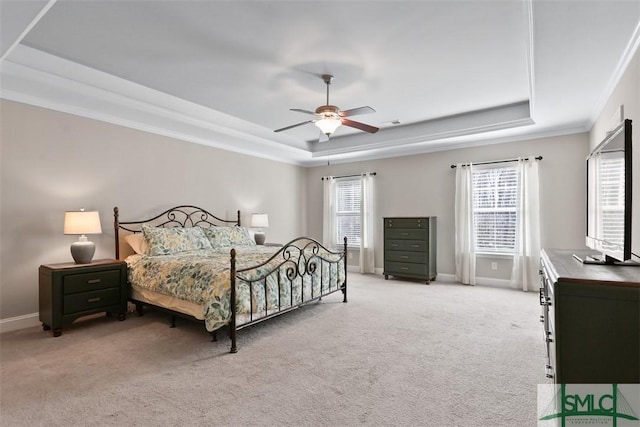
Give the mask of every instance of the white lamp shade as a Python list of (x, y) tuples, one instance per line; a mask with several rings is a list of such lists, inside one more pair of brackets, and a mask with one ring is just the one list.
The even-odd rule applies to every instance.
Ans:
[(341, 124), (341, 120), (336, 118), (324, 118), (315, 122), (315, 124), (324, 134), (329, 135), (333, 133)]
[(98, 211), (65, 211), (64, 228), (64, 234), (78, 235), (91, 234), (101, 234), (102, 232), (100, 220)]
[(253, 227), (262, 228), (266, 228), (269, 226), (268, 219), (268, 215), (264, 213), (253, 213), (251, 219), (251, 226)]

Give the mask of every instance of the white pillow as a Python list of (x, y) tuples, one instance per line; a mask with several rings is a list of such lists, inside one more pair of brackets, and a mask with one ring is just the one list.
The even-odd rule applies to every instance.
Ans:
[(125, 240), (134, 251), (137, 254), (147, 254), (147, 247), (146, 242), (142, 233), (135, 233), (133, 234), (129, 234), (124, 237)]

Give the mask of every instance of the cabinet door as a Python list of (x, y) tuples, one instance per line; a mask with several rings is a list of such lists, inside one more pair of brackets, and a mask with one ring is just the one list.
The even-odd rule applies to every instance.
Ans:
[(580, 285), (558, 281), (555, 286), (554, 293), (555, 317), (555, 328), (557, 367), (557, 382), (564, 383), (640, 383), (640, 331), (639, 292), (637, 288), (596, 285)]

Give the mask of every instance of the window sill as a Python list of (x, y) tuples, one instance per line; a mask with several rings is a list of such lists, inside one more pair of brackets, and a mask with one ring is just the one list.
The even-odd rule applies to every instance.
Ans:
[(507, 259), (511, 259), (513, 258), (515, 254), (514, 253), (494, 252), (476, 252), (476, 256), (482, 258), (492, 258)]

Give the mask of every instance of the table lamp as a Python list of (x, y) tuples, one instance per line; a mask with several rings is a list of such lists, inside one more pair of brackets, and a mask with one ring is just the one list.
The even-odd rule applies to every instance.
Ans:
[(99, 215), (98, 211), (85, 211), (83, 209), (79, 211), (69, 211), (65, 212), (64, 225), (64, 235), (80, 235), (78, 241), (72, 243), (70, 248), (73, 259), (78, 264), (85, 264), (90, 263), (95, 252), (95, 244), (87, 239), (86, 234), (100, 234), (102, 233)]
[(256, 244), (261, 245), (265, 243), (266, 236), (264, 232), (260, 228), (268, 228), (268, 215), (264, 213), (253, 213), (251, 219), (251, 226), (260, 229), (256, 231), (255, 230), (254, 237)]

